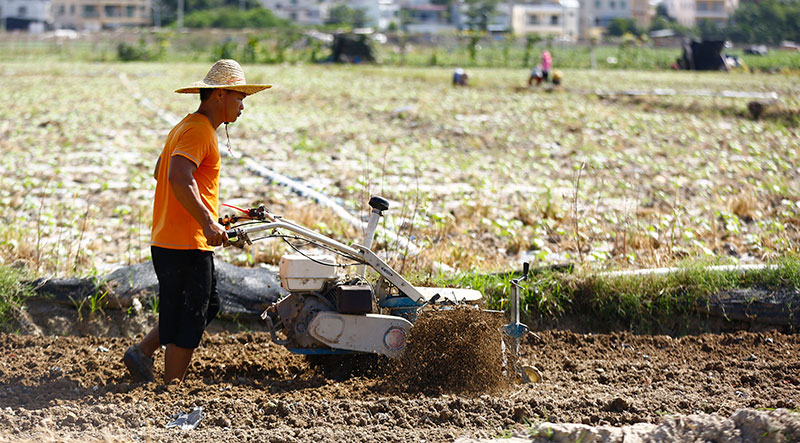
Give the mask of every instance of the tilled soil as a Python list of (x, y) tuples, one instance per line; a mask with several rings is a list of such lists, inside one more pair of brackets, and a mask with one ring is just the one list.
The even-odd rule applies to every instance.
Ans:
[[(208, 333), (192, 362), (187, 379), (183, 384), (132, 383), (119, 359), (133, 339), (100, 337), (0, 335), (0, 440), (58, 439), (80, 441), (94, 438), (145, 441), (193, 440), (260, 441), (449, 441), (461, 438), (491, 438), (512, 433), (527, 436), (530, 427), (545, 422), (613, 426), (670, 421), (698, 431), (693, 421), (681, 417), (696, 414), (716, 414), (726, 419), (740, 409), (800, 408), (800, 335), (775, 332), (744, 332), (680, 337), (615, 334), (582, 334), (550, 329), (527, 335), (522, 347), (522, 363), (536, 365), (545, 376), (542, 384), (518, 385), (490, 394), (425, 393), (406, 389), (391, 374), (398, 369), (395, 362), (369, 357), (352, 358), (338, 357), (330, 363), (297, 356), (272, 343), (266, 332)], [(196, 430), (166, 429), (171, 416), (202, 405), (205, 414)], [(800, 437), (800, 414), (784, 412), (781, 420), (795, 421), (792, 427), (767, 435), (766, 441), (797, 441)], [(156, 353), (156, 377), (161, 373), (163, 353)], [(465, 372), (454, 366), (453, 374)]]

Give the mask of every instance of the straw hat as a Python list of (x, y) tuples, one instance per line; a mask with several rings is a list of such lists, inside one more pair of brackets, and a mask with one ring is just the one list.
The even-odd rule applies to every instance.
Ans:
[(228, 59), (223, 59), (216, 62), (211, 68), (203, 80), (191, 84), (185, 87), (175, 90), (176, 93), (199, 93), (200, 89), (219, 88), (237, 91), (250, 95), (269, 88), (273, 85), (259, 84), (261, 85), (247, 84), (245, 78), (244, 73), (239, 63), (234, 60)]

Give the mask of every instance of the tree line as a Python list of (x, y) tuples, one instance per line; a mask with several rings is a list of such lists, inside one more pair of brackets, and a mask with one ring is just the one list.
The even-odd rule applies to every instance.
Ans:
[[(725, 25), (721, 26), (706, 20), (700, 20), (694, 28), (683, 27), (669, 16), (663, 4), (658, 5), (652, 24), (646, 29), (638, 27), (632, 18), (620, 18), (612, 20), (607, 29), (608, 36), (621, 36), (629, 33), (640, 37), (653, 30), (672, 29), (679, 35), (694, 36), (710, 39), (726, 39), (738, 42), (778, 45), (783, 41), (800, 41), (800, 0), (743, 0)], [(262, 7), (258, 0), (184, 0), (184, 26), (192, 28), (277, 28), (294, 26), (291, 22), (277, 17), (269, 10)], [(368, 25), (364, 11), (340, 3), (332, 8), (326, 24), (359, 27)], [(470, 7), (469, 22), (473, 29), (485, 28), (494, 12), (498, 0), (468, 0)], [(177, 0), (161, 0), (158, 4), (162, 24), (169, 25), (177, 21)], [(452, 0), (432, 0), (432, 3), (448, 6)]]
[(613, 20), (608, 26), (608, 35), (621, 36), (627, 33), (641, 36), (650, 31), (672, 29), (679, 35), (700, 37), (706, 39), (729, 40), (742, 43), (779, 45), (782, 41), (800, 41), (800, 0), (746, 0), (741, 2), (738, 8), (725, 25), (721, 26), (709, 20), (700, 20), (694, 28), (682, 26), (669, 16), (664, 5), (657, 6), (656, 15), (648, 29), (640, 29), (633, 20), (621, 18)]

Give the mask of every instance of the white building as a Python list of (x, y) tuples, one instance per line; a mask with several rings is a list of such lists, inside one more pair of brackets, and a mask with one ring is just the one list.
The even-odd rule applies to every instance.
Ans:
[(713, 22), (719, 26), (724, 26), (739, 6), (739, 0), (664, 0), (664, 4), (668, 15), (674, 19), (680, 24), (688, 27), (695, 26), (700, 20), (707, 20)]
[(448, 18), (449, 12), (447, 7), (443, 5), (435, 5), (427, 3), (417, 3), (405, 4), (400, 6), (400, 14), (405, 22), (404, 27), (406, 31), (412, 33), (433, 34), (452, 31), (457, 29)]
[(370, 26), (382, 31), (387, 29), (391, 23), (395, 23), (398, 27), (400, 24), (400, 6), (393, 0), (351, 0), (347, 5), (354, 9), (359, 9), (363, 10), (367, 19), (366, 25)]
[(738, 7), (740, 1), (736, 0), (695, 0), (695, 24), (701, 20), (707, 20), (712, 22), (719, 26), (723, 26), (726, 25), (728, 20)]
[(52, 0), (52, 11), (54, 27), (58, 29), (70, 29), (96, 31), (103, 29), (114, 29), (124, 27), (135, 27), (148, 26), (152, 24), (152, 13), (151, 0)]
[(575, 40), (579, 35), (579, 4), (577, 0), (562, 0), (555, 2), (545, 2), (537, 4), (513, 4), (511, 21), (513, 33), (518, 36), (522, 36), (534, 33), (541, 35), (560, 36)]
[(695, 22), (695, 11), (696, 9), (695, 0), (664, 0), (664, 4), (668, 15), (681, 25), (689, 27), (694, 26)]
[(322, 25), (328, 17), (331, 4), (330, 0), (260, 0), (261, 5), (265, 8), (270, 10), (275, 16), (303, 25)]
[(0, 19), (2, 19), (3, 29), (10, 31), (17, 30), (33, 32), (43, 32), (47, 26), (52, 25), (51, 0), (0, 0)]
[(591, 7), (591, 26), (607, 27), (612, 20), (619, 18), (627, 19), (632, 17), (632, 6), (633, 0), (587, 0)]

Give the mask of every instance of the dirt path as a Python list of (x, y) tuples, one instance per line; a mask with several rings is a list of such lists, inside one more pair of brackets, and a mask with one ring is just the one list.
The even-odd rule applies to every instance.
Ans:
[[(551, 330), (529, 335), (523, 347), (523, 362), (536, 364), (546, 377), (542, 384), (513, 387), (505, 393), (472, 397), (446, 394), (434, 396), (400, 391), (386, 375), (388, 362), (373, 359), (345, 360), (318, 366), (271, 343), (266, 332), (208, 334), (198, 350), (186, 383), (175, 385), (131, 383), (119, 358), (132, 339), (93, 337), (40, 337), (0, 334), (0, 440), (58, 438), (77, 440), (112, 438), (141, 441), (195, 440), (260, 441), (449, 441), (459, 438), (491, 438), (514, 432), (525, 436), (530, 426), (544, 422), (618, 426), (640, 423), (691, 423), (679, 417), (691, 414), (718, 414), (725, 419), (740, 409), (800, 408), (800, 335), (787, 335), (775, 332), (719, 334), (677, 338), (626, 334), (590, 335)], [(203, 406), (205, 414), (198, 428), (188, 431), (164, 428), (172, 414), (191, 411), (194, 406)], [(783, 411), (782, 420), (789, 420), (770, 441), (800, 440), (800, 414)], [(160, 352), (156, 362), (157, 374), (162, 367)]]

